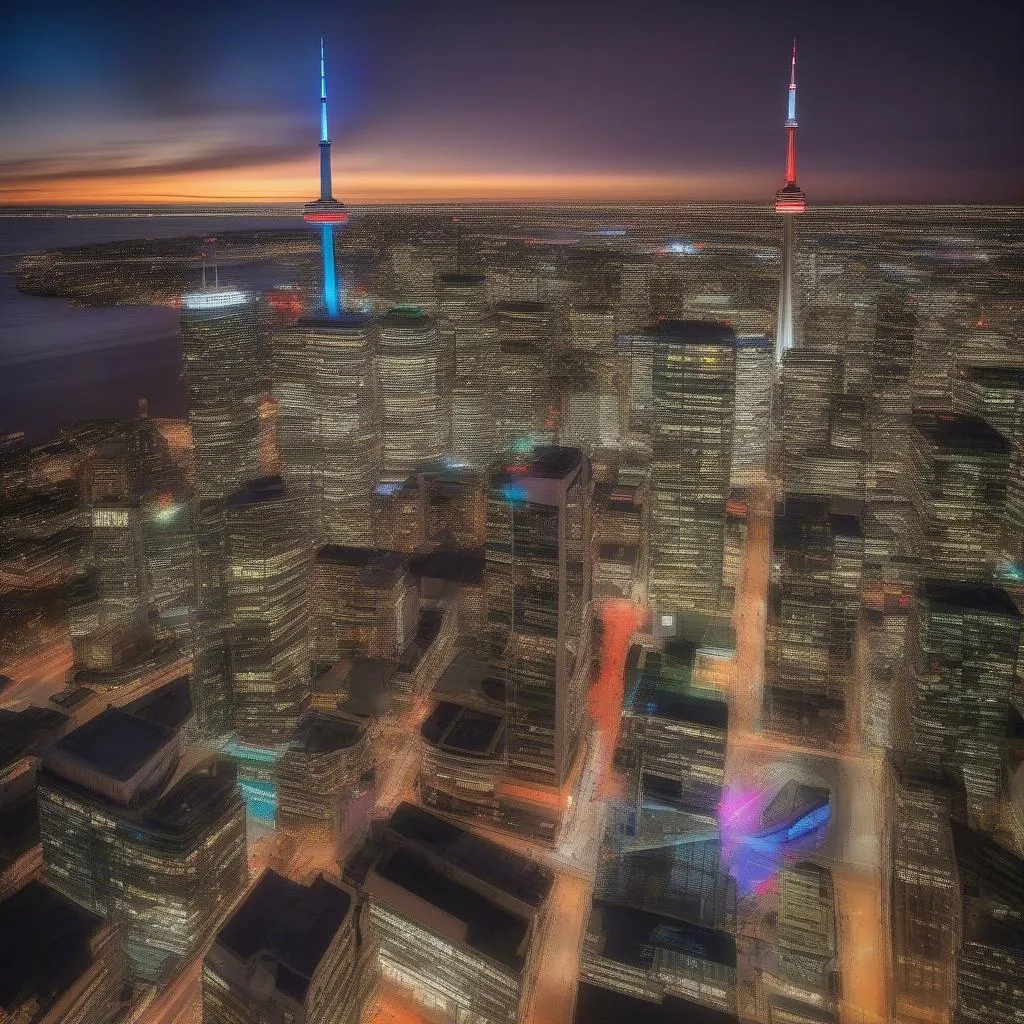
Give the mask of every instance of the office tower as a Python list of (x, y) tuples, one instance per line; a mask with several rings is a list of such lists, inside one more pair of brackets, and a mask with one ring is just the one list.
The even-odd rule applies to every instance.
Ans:
[(1021, 629), (1020, 612), (1004, 591), (987, 585), (925, 581), (920, 588), (910, 626), (904, 670), (901, 739), (918, 760), (935, 768), (950, 764), (962, 770), (967, 793), (974, 804), (997, 799), (1002, 792), (1008, 706), (1016, 668)]
[(268, 869), (221, 929), (203, 962), (202, 985), (203, 1024), (250, 1024), (277, 1021), (301, 1024), (356, 1024), (373, 989), (368, 960), (369, 950), (360, 929), (361, 910), (354, 893), (342, 883), (320, 876), (305, 886)]
[(779, 401), (778, 413), (781, 425), (781, 469), (790, 489), (798, 489), (803, 483), (794, 471), (797, 460), (809, 451), (827, 449), (829, 442), (830, 415), (833, 399), (841, 390), (842, 362), (838, 357), (817, 350), (801, 348), (784, 354), (780, 371)]
[(182, 300), (181, 326), (184, 376), (196, 466), (195, 492), (198, 499), (225, 497), (257, 475), (259, 442), (258, 395), (259, 391), (257, 301), (253, 294), (228, 288), (213, 288), (186, 294)]
[(309, 592), (312, 564), (306, 505), (302, 497), (291, 492), (278, 476), (256, 480), (230, 498), (226, 514), (227, 563), (226, 588), (234, 725), (243, 740), (259, 744), (277, 744), (289, 739), (309, 699)]
[(495, 419), (489, 388), (492, 361), (495, 357), (498, 345), (497, 321), (488, 301), (485, 276), (473, 274), (444, 274), (439, 277), (438, 336), (444, 358), (443, 394), (451, 398), (451, 454), (454, 459), (479, 468), (487, 465), (496, 450)]
[(784, 354), (795, 347), (796, 337), (794, 306), (796, 245), (794, 215), (804, 213), (806, 206), (806, 196), (796, 183), (796, 132), (798, 125), (796, 113), (796, 84), (795, 80), (796, 44), (794, 40), (791, 62), (791, 75), (788, 92), (788, 103), (786, 124), (787, 142), (786, 182), (776, 195), (775, 212), (783, 216), (783, 240), (776, 339), (776, 362), (781, 363)]
[(314, 842), (334, 844), (341, 836), (346, 819), (346, 808), (373, 787), (369, 774), (373, 768), (369, 732), (365, 724), (339, 714), (316, 709), (303, 715), (285, 753), (277, 764), (278, 802), (277, 826), (279, 830)]
[[(334, 252), (334, 229), (347, 221), (348, 217), (342, 204), (335, 199), (332, 193), (331, 154), (328, 127), (326, 80), (323, 41), (321, 38), (320, 55), (320, 198), (305, 205), (303, 216), (304, 222), (320, 227), (323, 274), (322, 300), (326, 317), (336, 317), (341, 309)], [(251, 472), (250, 479), (257, 474)]]
[(743, 486), (757, 480), (766, 471), (771, 413), (774, 350), (771, 341), (768, 337), (739, 337), (736, 343), (736, 395), (730, 482), (735, 486)]
[(771, 585), (768, 610), (765, 701), (770, 727), (802, 736), (813, 734), (822, 741), (837, 740), (844, 727), (848, 692), (854, 678), (856, 642), (861, 602), (864, 542), (860, 521), (854, 516), (832, 513), (824, 500), (789, 496), (775, 516), (774, 555), (778, 582)]
[(888, 467), (891, 473), (898, 477), (902, 467), (899, 454), (904, 444), (910, 418), (912, 397), (911, 372), (914, 361), (914, 346), (917, 318), (912, 302), (904, 292), (880, 295), (877, 301), (875, 330), (872, 350), (870, 395), (868, 404), (869, 446), (873, 462)]
[(314, 564), (312, 586), (312, 629), (313, 659), (316, 664), (329, 666), (343, 659), (361, 656), (376, 658), (396, 659), (414, 631), (419, 602), (406, 560), (400, 554), (372, 549), (327, 545), (317, 552)]
[(533, 972), (529, 966), (533, 937), (542, 930), (554, 877), (548, 869), (505, 848), (475, 836), (412, 804), (401, 802), (377, 837), (348, 859), (344, 875), (358, 886), (368, 905), (370, 930), (377, 945), (381, 979), (444, 1020), (477, 1020), (515, 1024)]
[(540, 447), (513, 463), (495, 468), (490, 481), (485, 577), (485, 588), (494, 654), (506, 670), (508, 771), (510, 778), (551, 795), (561, 805), (566, 800), (565, 788), (577, 758), (585, 709), (585, 687), (589, 678), (591, 628), (589, 512), (589, 463), (577, 448)]
[(922, 577), (966, 582), (989, 580), (1000, 560), (999, 543), (1005, 509), (1011, 446), (1005, 437), (981, 419), (963, 414), (915, 414), (907, 448), (908, 462), (907, 476), (919, 532), (920, 573)]
[(891, 962), (890, 1012), (895, 1024), (919, 1024), (926, 1021), (950, 1024), (953, 1015), (956, 966), (956, 935), (951, 923), (957, 919), (958, 887), (949, 820), (962, 801), (962, 782), (949, 764), (936, 771), (914, 759), (894, 753), (888, 760), (885, 791), (882, 877), (891, 881), (883, 890), (883, 921), (888, 922)]
[(961, 899), (959, 947), (957, 955), (956, 1020), (969, 1024), (1013, 1024), (1019, 1019), (1024, 1000), (1024, 861), (986, 836), (954, 821), (952, 832)]
[(593, 497), (594, 541), (594, 588), (597, 596), (631, 596), (635, 584), (645, 578), (646, 531), (643, 527), (646, 520), (645, 504), (647, 496), (645, 489), (635, 484), (621, 483), (617, 481), (595, 484)]
[(911, 376), (912, 409), (947, 413), (952, 407), (953, 378), (957, 367), (957, 358), (960, 341), (969, 329), (968, 325), (976, 319), (976, 302), (973, 296), (951, 284), (935, 281), (916, 295), (916, 318)]
[(106, 503), (92, 507), (92, 543), (99, 598), (116, 616), (137, 619), (146, 614), (149, 597), (149, 591), (142, 532), (142, 510), (138, 505)]
[(427, 541), (455, 549), (476, 549), (484, 545), (486, 530), (486, 476), (464, 465), (446, 465), (428, 469), (419, 474), (419, 481), (423, 492), (424, 534)]
[(185, 627), (190, 592), (194, 584), (192, 507), (186, 500), (177, 498), (172, 492), (165, 492), (159, 497), (143, 506), (143, 544), (151, 603), (162, 620), (177, 632)]
[(283, 475), (291, 487), (310, 492), (317, 532), (332, 544), (369, 545), (372, 535), (371, 496), (380, 467), (376, 415), (377, 400), (371, 318), (364, 314), (340, 314), (334, 317), (304, 318), (274, 334), (276, 372), (274, 385), (278, 404), (279, 441)]
[(382, 477), (387, 480), (400, 480), (415, 472), (421, 465), (441, 458), (447, 447), (447, 425), (444, 412), (443, 371), (434, 321), (419, 306), (394, 306), (379, 322), (378, 366), (382, 407)]
[(653, 350), (653, 405), (650, 543), (650, 597), (657, 607), (670, 611), (686, 608), (711, 611), (718, 607), (722, 575), (726, 498), (729, 488), (733, 437), (736, 379), (735, 334), (724, 324), (700, 321), (663, 321), (645, 331), (645, 339)]
[(108, 1024), (125, 1010), (122, 1000), (126, 979), (124, 956), (118, 943), (118, 927), (35, 880), (18, 893), (0, 902), (0, 1012), (4, 1021), (35, 1024)]
[(810, 860), (793, 865), (785, 865), (780, 872), (780, 894), (778, 920), (778, 986), (773, 994), (782, 997), (782, 1004), (791, 999), (806, 1005), (811, 1013), (835, 1013), (840, 999), (839, 939), (837, 933), (835, 890), (831, 870)]
[(953, 406), (955, 411), (984, 419), (1010, 442), (1010, 461), (1004, 517), (1004, 547), (1009, 560), (1024, 562), (1024, 364), (1017, 362), (994, 362), (986, 364), (959, 364), (953, 383)]
[(177, 730), (124, 710), (110, 708), (59, 740), (44, 753), (38, 778), (39, 810), (46, 880), (76, 903), (121, 925), (121, 940), (135, 975), (152, 981), (165, 978), (202, 944), (246, 881), (245, 813), (231, 764), (213, 757), (184, 758)]
[(553, 405), (551, 374), (555, 343), (555, 324), (553, 311), (544, 303), (530, 301), (502, 302), (496, 308), (499, 336), (499, 350), (493, 371), (500, 383), (494, 414), (498, 422), (498, 450), (512, 445), (524, 438), (550, 439), (553, 435), (551, 420)]

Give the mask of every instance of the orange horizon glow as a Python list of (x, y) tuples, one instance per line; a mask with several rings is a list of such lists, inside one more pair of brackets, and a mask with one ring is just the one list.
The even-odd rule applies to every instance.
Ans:
[[(342, 201), (359, 204), (428, 201), (602, 200), (623, 201), (734, 200), (766, 191), (760, 176), (743, 173), (658, 174), (552, 172), (548, 173), (473, 172), (454, 169), (421, 171), (365, 170), (336, 174), (335, 192)], [(305, 203), (314, 197), (315, 179), (304, 159), (243, 169), (235, 168), (145, 176), (87, 177), (57, 180), (9, 179), (0, 189), (0, 205), (123, 204), (229, 202)]]

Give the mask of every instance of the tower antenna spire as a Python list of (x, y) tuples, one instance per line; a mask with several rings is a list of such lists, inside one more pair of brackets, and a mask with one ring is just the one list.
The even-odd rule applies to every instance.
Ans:
[(776, 336), (776, 357), (780, 362), (783, 353), (793, 347), (795, 338), (793, 306), (793, 269), (795, 242), (793, 215), (804, 212), (806, 205), (806, 196), (797, 183), (796, 134), (798, 126), (796, 104), (796, 38), (794, 35), (791, 53), (791, 70), (787, 98), (787, 114), (785, 125), (787, 140), (785, 184), (776, 194), (775, 212), (783, 216), (783, 245), (779, 305)]
[(326, 314), (331, 317), (337, 316), (340, 310), (340, 302), (334, 251), (334, 228), (348, 220), (343, 204), (334, 199), (332, 192), (331, 147), (328, 130), (327, 95), (324, 38), (320, 38), (320, 195), (318, 199), (306, 205), (303, 220), (320, 228), (323, 265), (323, 304)]

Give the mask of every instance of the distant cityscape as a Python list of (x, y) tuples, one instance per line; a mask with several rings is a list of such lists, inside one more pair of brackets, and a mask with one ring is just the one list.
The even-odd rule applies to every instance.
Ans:
[[(725, 1024), (1022, 1024), (1024, 1016), (1024, 246), (1016, 206), (817, 206), (797, 182), (797, 46), (789, 53), (784, 174), (773, 205), (671, 204), (348, 207), (333, 194), (327, 57), (319, 44), (319, 195), (273, 225), (188, 234), (101, 242), (20, 254), (12, 270), (19, 293), (91, 308), (151, 305), (174, 310), (181, 352), (169, 409), (139, 394), (135, 417), (75, 419), (44, 440), (0, 416), (0, 1024)], [(129, 216), (80, 208), (64, 216)]]

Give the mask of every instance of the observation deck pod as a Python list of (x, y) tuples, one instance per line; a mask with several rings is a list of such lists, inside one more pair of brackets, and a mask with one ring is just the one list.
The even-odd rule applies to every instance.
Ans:
[(303, 220), (307, 223), (319, 226), (326, 225), (338, 225), (346, 223), (348, 219), (348, 214), (343, 204), (335, 199), (318, 199), (305, 205), (303, 211)]
[(796, 184), (788, 184), (776, 192), (775, 212), (785, 214), (803, 213), (806, 208), (806, 195)]

